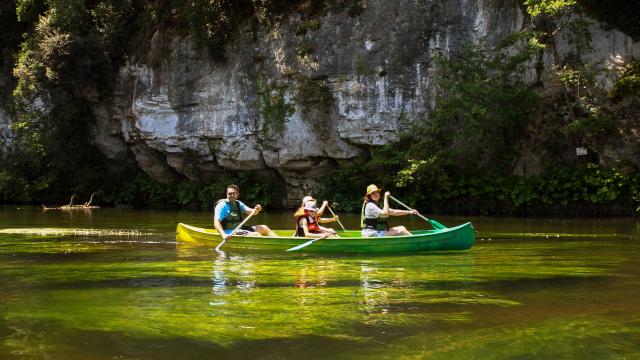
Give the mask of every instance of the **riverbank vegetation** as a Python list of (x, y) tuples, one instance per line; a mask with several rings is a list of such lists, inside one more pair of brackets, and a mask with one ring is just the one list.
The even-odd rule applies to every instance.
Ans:
[[(341, 210), (360, 210), (360, 200), (354, 189), (364, 189), (371, 179), (424, 211), (496, 214), (632, 214), (640, 205), (640, 175), (637, 164), (622, 159), (602, 160), (616, 141), (638, 141), (625, 136), (639, 129), (640, 67), (638, 60), (627, 65), (610, 91), (605, 91), (595, 79), (604, 70), (581, 64), (579, 54), (590, 46), (588, 36), (583, 36), (589, 24), (569, 14), (582, 11), (639, 39), (637, 23), (619, 15), (627, 8), (622, 1), (607, 2), (606, 8), (596, 1), (523, 0), (530, 26), (512, 35), (496, 48), (467, 47), (458, 53), (434, 55), (439, 92), (434, 112), (402, 134), (399, 142), (375, 148), (355, 161), (341, 165), (322, 179), (321, 197), (339, 202)], [(150, 36), (161, 27), (191, 35), (195, 43), (214, 59), (224, 61), (224, 45), (239, 27), (258, 22), (265, 24), (276, 22), (289, 11), (302, 13), (305, 33), (320, 27), (317, 17), (330, 11), (359, 15), (364, 9), (361, 0), (304, 1), (160, 1), (114, 0), (92, 1), (16, 0), (0, 4), (1, 49), (0, 78), (14, 93), (0, 93), (0, 107), (14, 119), (11, 151), (4, 155), (0, 167), (0, 203), (59, 203), (74, 193), (79, 197), (101, 190), (97, 203), (106, 205), (211, 207), (229, 182), (239, 183), (247, 200), (277, 207), (284, 196), (282, 183), (272, 176), (229, 172), (207, 183), (183, 181), (168, 185), (151, 179), (130, 162), (110, 163), (92, 146), (87, 126), (94, 121), (89, 102), (110, 96), (113, 76), (128, 56), (144, 54)], [(569, 27), (575, 34), (575, 58), (552, 57), (558, 91), (542, 96), (541, 84), (522, 81), (525, 65), (540, 64), (544, 49), (556, 56), (554, 37)], [(266, 97), (273, 91), (263, 82), (257, 82), (262, 101), (257, 104), (269, 126), (264, 131), (280, 131), (287, 113), (283, 87), (278, 87), (278, 97)], [(319, 106), (334, 104), (324, 80), (301, 79), (296, 96), (306, 112), (317, 115)], [(576, 157), (576, 148), (585, 149), (587, 156)], [(629, 157), (640, 157), (639, 144)]]

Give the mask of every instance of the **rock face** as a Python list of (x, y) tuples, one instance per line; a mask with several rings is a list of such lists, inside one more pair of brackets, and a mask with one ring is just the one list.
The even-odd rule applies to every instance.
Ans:
[[(318, 178), (338, 162), (353, 159), (372, 147), (397, 140), (399, 131), (413, 122), (428, 121), (434, 98), (434, 53), (447, 53), (471, 43), (491, 45), (523, 27), (523, 14), (518, 1), (504, 0), (392, 1), (364, 0), (363, 12), (354, 18), (344, 13), (329, 13), (318, 19), (319, 26), (309, 27), (300, 17), (292, 16), (268, 28), (240, 31), (228, 44), (223, 61), (214, 61), (193, 47), (191, 39), (158, 32), (151, 40), (150, 51), (129, 60), (120, 70), (113, 97), (95, 103), (93, 108), (98, 120), (92, 129), (95, 143), (108, 158), (115, 160), (132, 157), (144, 171), (158, 180), (171, 181), (182, 177), (201, 180), (212, 178), (222, 170), (268, 170), (280, 176), (288, 186), (288, 204), (298, 203), (301, 196), (312, 188)], [(594, 48), (581, 56), (591, 63), (624, 61), (631, 56), (638, 56), (638, 44), (616, 31), (606, 31), (597, 23), (590, 28)], [(532, 81), (546, 78), (533, 63), (527, 77)], [(571, 43), (558, 45), (561, 56), (570, 56)]]

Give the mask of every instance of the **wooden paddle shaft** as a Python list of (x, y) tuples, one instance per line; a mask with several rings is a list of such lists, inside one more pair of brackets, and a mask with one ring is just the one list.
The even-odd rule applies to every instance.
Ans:
[[(332, 209), (330, 208), (332, 207), (327, 206), (327, 207), (335, 219), (336, 216)], [(343, 225), (340, 221), (339, 219), (336, 219), (339, 224), (342, 228), (342, 229), (346, 231), (345, 227)]]
[(231, 238), (255, 213), (255, 209), (253, 209), (251, 213), (234, 229), (226, 239), (222, 239), (224, 240), (215, 248), (216, 251), (225, 243), (227, 239)]
[[(389, 196), (390, 198), (395, 201), (399, 204), (406, 208), (406, 209), (411, 211), (415, 210), (411, 208), (396, 198), (390, 195)], [(429, 219), (418, 213), (419, 214), (415, 214), (424, 220), (428, 222), (429, 222)]]

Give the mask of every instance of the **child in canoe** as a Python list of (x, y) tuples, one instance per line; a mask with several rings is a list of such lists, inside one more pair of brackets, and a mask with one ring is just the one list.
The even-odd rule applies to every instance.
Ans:
[(414, 214), (418, 214), (418, 210), (399, 210), (389, 208), (389, 200), (390, 192), (385, 192), (382, 210), (379, 206), (380, 196), (380, 190), (376, 185), (372, 184), (367, 187), (361, 214), (362, 237), (378, 237), (387, 236), (412, 235), (404, 226), (397, 226), (390, 229), (386, 220), (390, 216), (400, 216)]
[(318, 209), (316, 205), (316, 200), (309, 196), (305, 196), (302, 202), (302, 206), (298, 209), (294, 215), (296, 219), (296, 232), (295, 236), (317, 238), (328, 236), (329, 237), (338, 237), (335, 230), (320, 225), (320, 223), (325, 223), (339, 220), (337, 216), (330, 218), (322, 218), (320, 217), (328, 205), (327, 201), (323, 202), (322, 206)]

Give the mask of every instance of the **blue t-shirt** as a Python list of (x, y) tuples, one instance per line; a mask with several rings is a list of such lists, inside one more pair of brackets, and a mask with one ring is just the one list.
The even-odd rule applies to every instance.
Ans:
[[(214, 220), (222, 221), (225, 218), (231, 213), (231, 206), (229, 200), (225, 200), (217, 203), (215, 207)], [(242, 201), (236, 200), (243, 214), (247, 211), (252, 210), (246, 206)]]

